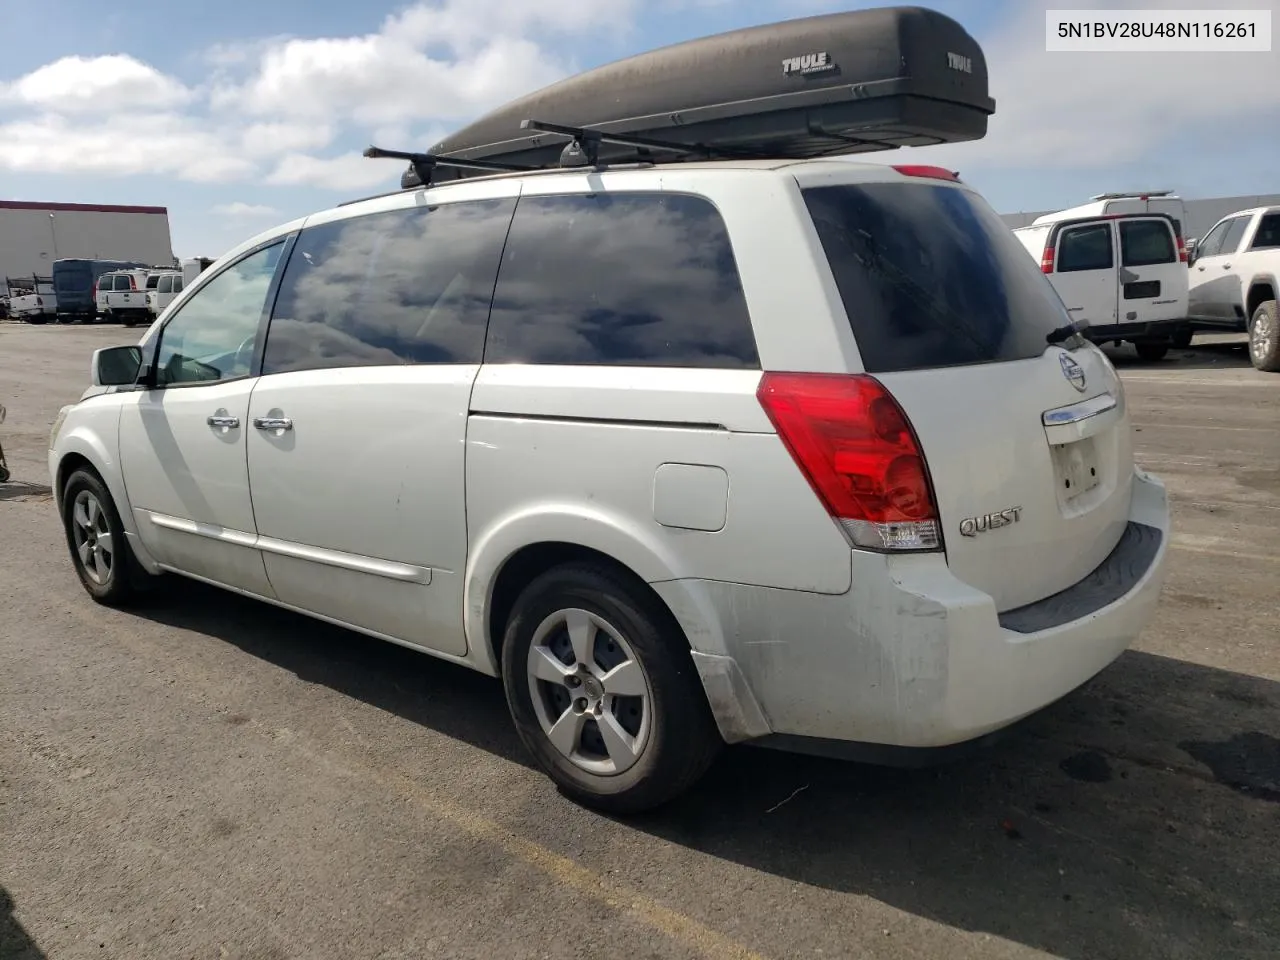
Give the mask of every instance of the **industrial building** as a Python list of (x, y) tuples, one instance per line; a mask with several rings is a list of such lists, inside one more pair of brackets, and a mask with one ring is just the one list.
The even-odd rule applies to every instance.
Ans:
[(68, 258), (128, 260), (157, 265), (174, 263), (167, 207), (0, 200), (0, 277), (37, 274), (49, 277), (54, 260)]

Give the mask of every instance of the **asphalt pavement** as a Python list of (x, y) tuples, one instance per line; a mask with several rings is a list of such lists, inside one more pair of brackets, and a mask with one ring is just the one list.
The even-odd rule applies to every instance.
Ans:
[(499, 682), (439, 661), (189, 582), (173, 581), (149, 607), (122, 613), (94, 605), (75, 580), (49, 493), (44, 451), (55, 410), (82, 393), (93, 347), (136, 341), (137, 330), (0, 323), (0, 400), (10, 412), (0, 434), (16, 482), (0, 486), (0, 958), (244, 958), (796, 958), (1273, 958), (1280, 955), (1280, 408), (1280, 377), (1252, 371), (1240, 343), (1217, 338), (1149, 365), (1117, 353), (1133, 412), (1138, 461), (1167, 481), (1176, 513), (1172, 569), (1158, 616), (1130, 653), (989, 752), (939, 769), (897, 771), (735, 747), (688, 797), (643, 819), (611, 819), (572, 805), (528, 761), (511, 727)]

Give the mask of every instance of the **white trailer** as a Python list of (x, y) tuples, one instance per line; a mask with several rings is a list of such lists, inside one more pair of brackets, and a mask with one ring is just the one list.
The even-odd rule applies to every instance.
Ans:
[(160, 265), (174, 263), (167, 208), (162, 206), (141, 206), (0, 200), (0, 276), (50, 275), (54, 261), (69, 258), (122, 260)]

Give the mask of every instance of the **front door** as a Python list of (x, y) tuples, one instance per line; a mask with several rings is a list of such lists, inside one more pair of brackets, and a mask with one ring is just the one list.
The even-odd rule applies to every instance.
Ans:
[(513, 199), (414, 206), (307, 227), (299, 236), (284, 273), (266, 339), (262, 375), (249, 404), (248, 468), (260, 550), (278, 599), (300, 609), (416, 646), (453, 655), (464, 655), (463, 582), (467, 552), (464, 458), (469, 399), (482, 356), (485, 329), (501, 250), (514, 207)]
[(1251, 218), (1246, 215), (1232, 217), (1222, 221), (1209, 232), (1203, 244), (1198, 245), (1196, 261), (1191, 267), (1189, 301), (1190, 316), (1226, 326), (1233, 324), (1244, 310), (1241, 302), (1241, 284), (1236, 254)]
[(257, 380), (250, 375), (268, 293), (284, 244), (283, 240), (249, 254), (214, 277), (166, 323), (153, 350), (153, 385), (124, 396), (120, 424), (120, 466), (141, 539), (155, 560), (168, 568), (262, 596), (273, 596), (260, 555), (253, 544), (256, 536), (245, 457), (250, 395)]
[(1117, 273), (1112, 220), (1099, 221), (1074, 225), (1061, 230), (1057, 240), (1053, 272), (1049, 278), (1074, 321), (1087, 321), (1094, 328), (1117, 323)]

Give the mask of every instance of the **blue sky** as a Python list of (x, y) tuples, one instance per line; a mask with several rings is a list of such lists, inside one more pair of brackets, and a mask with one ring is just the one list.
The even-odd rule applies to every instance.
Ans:
[[(820, 0), (444, 0), (361, 6), (342, 0), (227, 0), (154, 6), (123, 0), (111, 6), (85, 0), (8, 0), (5, 6), (6, 49), (0, 64), (0, 199), (167, 205), (178, 255), (214, 255), (269, 224), (396, 185), (400, 165), (358, 158), (367, 143), (423, 148), (493, 105), (575, 71), (660, 45), (737, 27), (863, 4)], [(1038, 0), (934, 0), (930, 5), (956, 18), (980, 40), (987, 54), (998, 112), (984, 141), (878, 155), (878, 160), (946, 163), (982, 191), (1001, 212), (1061, 207), (1113, 188), (1172, 188), (1190, 197), (1280, 192), (1280, 54), (1051, 54), (1044, 51), (1044, 7)], [(1280, 0), (1241, 0), (1238, 5), (1275, 9)], [(1115, 7), (1076, 0), (1071, 7)]]

